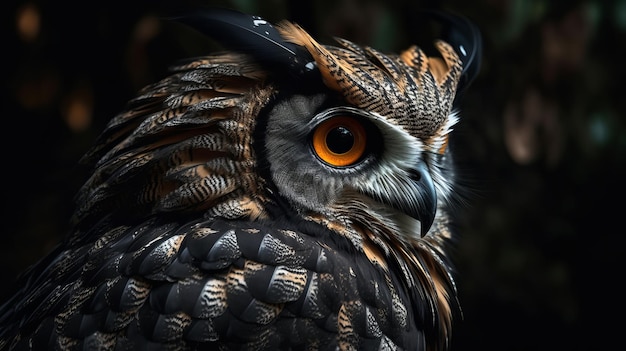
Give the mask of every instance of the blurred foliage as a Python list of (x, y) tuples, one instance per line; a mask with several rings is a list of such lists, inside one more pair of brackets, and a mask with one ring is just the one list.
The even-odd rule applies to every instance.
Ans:
[[(617, 227), (623, 208), (626, 149), (624, 84), (626, 37), (626, 1), (481, 0), (477, 1), (323, 0), (313, 2), (233, 0), (209, 2), (263, 16), (274, 23), (284, 18), (296, 21), (326, 44), (336, 35), (386, 51), (397, 51), (412, 43), (428, 46), (434, 38), (415, 17), (419, 10), (435, 8), (466, 15), (482, 30), (484, 44), (482, 71), (463, 98), (461, 119), (451, 144), (456, 148), (464, 202), (458, 207), (459, 238), (454, 253), (458, 268), (458, 288), (464, 316), (455, 329), (453, 350), (494, 350), (603, 349), (612, 345), (621, 330), (623, 310), (620, 291), (624, 230)], [(139, 88), (166, 75), (168, 67), (181, 58), (208, 53), (216, 44), (196, 33), (160, 18), (176, 9), (199, 2), (112, 1), (100, 3), (23, 1), (2, 3), (4, 55), (2, 97), (5, 204), (2, 214), (4, 231), (1, 259), (4, 293), (17, 274), (50, 250), (64, 236), (72, 209), (72, 197), (87, 175), (78, 165), (81, 156), (110, 119)]]

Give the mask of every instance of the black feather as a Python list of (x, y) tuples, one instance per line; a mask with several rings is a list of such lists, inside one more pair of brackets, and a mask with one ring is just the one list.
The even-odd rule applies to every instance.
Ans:
[(478, 27), (467, 18), (462, 16), (440, 11), (429, 10), (425, 10), (419, 14), (423, 18), (438, 21), (441, 26), (441, 39), (445, 41), (453, 47), (459, 56), (463, 64), (462, 73), (457, 88), (457, 95), (453, 104), (456, 105), (462, 94), (479, 73), (481, 66), (483, 46), (482, 41), (482, 36)]
[(458, 91), (463, 91), (476, 77), (480, 70), (482, 58), (482, 38), (478, 27), (465, 17), (461, 16), (457, 16), (447, 13), (438, 12), (434, 15), (447, 25), (444, 25), (443, 38), (454, 47), (463, 63), (463, 69), (461, 79), (458, 86)]
[(319, 75), (318, 70), (311, 55), (302, 47), (284, 40), (276, 28), (270, 23), (261, 17), (246, 14), (233, 10), (222, 8), (209, 8), (185, 13), (170, 19), (187, 25), (215, 40), (227, 49), (252, 56), (258, 62), (265, 68), (279, 75), (286, 73), (286, 78), (299, 79)]

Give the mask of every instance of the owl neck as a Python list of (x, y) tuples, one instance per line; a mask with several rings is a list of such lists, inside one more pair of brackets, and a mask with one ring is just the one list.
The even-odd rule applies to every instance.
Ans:
[[(313, 222), (325, 228), (335, 237), (333, 241), (341, 244), (347, 254), (361, 253), (378, 270), (389, 279), (398, 291), (398, 295), (406, 299), (406, 306), (412, 306), (417, 325), (421, 327), (433, 344), (444, 345), (449, 343), (452, 318), (458, 311), (455, 283), (452, 274), (452, 268), (449, 260), (443, 253), (448, 251), (443, 248), (450, 235), (443, 226), (436, 227), (424, 238), (412, 235), (404, 235), (397, 233), (398, 227), (387, 222), (388, 218), (379, 218), (370, 214), (359, 216), (359, 210), (351, 207), (350, 211), (335, 216), (336, 220), (330, 220), (328, 215), (310, 213), (303, 217), (307, 221)], [(439, 213), (439, 221), (446, 222), (446, 213)]]

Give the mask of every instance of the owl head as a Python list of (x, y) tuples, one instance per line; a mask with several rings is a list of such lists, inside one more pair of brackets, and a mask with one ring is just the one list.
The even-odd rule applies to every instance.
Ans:
[[(433, 223), (438, 208), (449, 202), (454, 182), (451, 159), (447, 149), (449, 134), (457, 120), (457, 112), (452, 109), (459, 82), (467, 76), (468, 68), (475, 70), (475, 45), (461, 39), (452, 44), (442, 40), (434, 41), (439, 56), (428, 56), (416, 45), (399, 54), (386, 54), (366, 46), (361, 46), (344, 39), (336, 38), (337, 45), (321, 45), (297, 24), (285, 21), (274, 26), (261, 18), (222, 10), (198, 15), (184, 16), (181, 20), (217, 38), (226, 46), (250, 56), (270, 73), (267, 78), (277, 90), (260, 113), (256, 147), (276, 194), (288, 201), (291, 208), (304, 216), (336, 219), (340, 224), (370, 222), (373, 215), (384, 226), (408, 239), (425, 235)], [(451, 22), (456, 19), (439, 14), (439, 19)], [(453, 32), (458, 35), (464, 27)]]

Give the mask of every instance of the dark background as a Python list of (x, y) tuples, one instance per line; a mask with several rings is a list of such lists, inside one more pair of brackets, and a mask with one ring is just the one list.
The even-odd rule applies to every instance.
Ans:
[[(619, 225), (623, 215), (626, 150), (624, 81), (626, 38), (626, 0), (604, 1), (493, 0), (405, 1), (397, 0), (271, 1), (212, 1), (272, 20), (293, 19), (326, 44), (336, 35), (386, 51), (399, 51), (414, 43), (427, 46), (433, 39), (416, 18), (417, 10), (436, 8), (466, 15), (480, 28), (484, 39), (483, 65), (479, 75), (463, 99), (461, 119), (453, 136), (465, 198), (458, 217), (459, 240), (453, 256), (458, 268), (458, 288), (464, 316), (454, 328), (453, 350), (498, 350), (605, 349), (619, 341), (624, 328), (623, 249), (625, 230)], [(107, 122), (139, 88), (164, 76), (169, 66), (184, 57), (208, 53), (215, 43), (177, 25), (158, 20), (160, 15), (189, 1), (163, 2), (134, 1), (82, 2), (66, 1), (23, 1), (2, 3), (2, 149), (2, 243), (0, 247), (1, 295), (5, 295), (16, 275), (51, 249), (64, 236), (72, 209), (72, 197), (86, 175), (75, 165)]]

